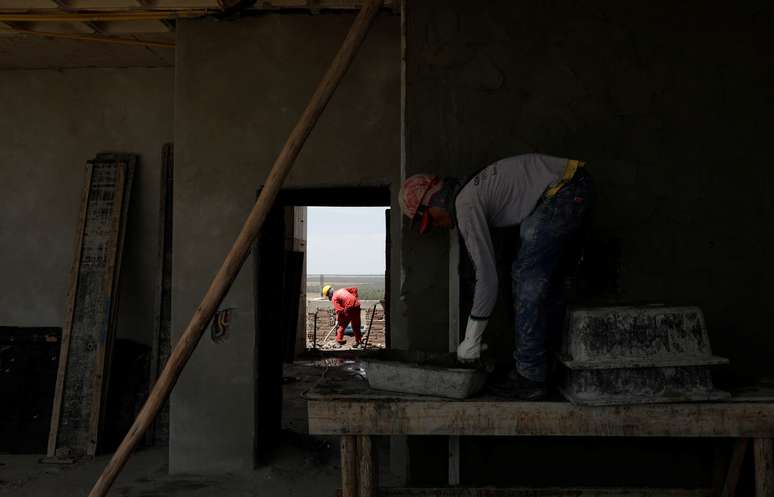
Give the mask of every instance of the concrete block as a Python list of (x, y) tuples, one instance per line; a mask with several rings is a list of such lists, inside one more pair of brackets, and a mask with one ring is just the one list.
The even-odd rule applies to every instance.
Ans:
[(562, 342), (561, 359), (570, 369), (599, 369), (619, 367), (643, 367), (728, 364), (727, 359), (713, 356), (711, 350), (703, 313), (698, 307), (647, 306), (643, 307), (609, 307), (571, 310)]
[(574, 404), (594, 406), (722, 400), (730, 397), (729, 393), (714, 389), (710, 372), (708, 366), (687, 366), (683, 367), (662, 367), (599, 369), (573, 369), (565, 368), (559, 391)]
[(696, 307), (647, 306), (643, 307), (612, 307), (572, 310), (569, 315), (560, 353), (560, 360), (564, 367), (559, 390), (573, 403), (584, 405), (605, 405), (716, 400), (727, 398), (728, 394), (714, 389), (709, 366), (729, 363), (727, 359), (712, 355), (702, 311)]
[(373, 389), (459, 399), (465, 399), (479, 392), (484, 386), (486, 375), (482, 372), (471, 369), (456, 368), (452, 369), (434, 368), (409, 364), (374, 361), (367, 361), (365, 365), (369, 386)]

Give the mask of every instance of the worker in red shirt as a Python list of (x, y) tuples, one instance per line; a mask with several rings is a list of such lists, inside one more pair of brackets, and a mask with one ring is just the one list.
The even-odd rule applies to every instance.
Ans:
[(325, 285), (322, 290), (322, 296), (331, 300), (337, 319), (337, 329), (336, 340), (338, 344), (343, 345), (347, 343), (344, 334), (347, 325), (351, 323), (355, 339), (355, 344), (352, 348), (358, 348), (361, 344), (360, 301), (358, 297), (358, 289), (354, 287), (336, 290), (330, 285)]

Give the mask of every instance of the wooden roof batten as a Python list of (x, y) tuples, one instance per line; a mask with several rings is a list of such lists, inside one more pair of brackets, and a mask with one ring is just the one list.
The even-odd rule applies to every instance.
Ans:
[[(364, 0), (165, 0), (40, 0), (34, 1), (12, 0), (0, 0), (0, 14), (19, 14), (39, 16), (67, 13), (115, 13), (149, 15), (156, 13), (186, 13), (184, 12), (211, 14), (219, 13), (232, 8), (239, 8), (247, 11), (258, 10), (357, 10), (362, 6)], [(397, 8), (401, 0), (383, 0), (383, 8)]]
[[(325, 11), (357, 11), (365, 0), (0, 0), (0, 35), (32, 36), (50, 38), (61, 38), (82, 41), (115, 44), (137, 45), (155, 48), (175, 48), (174, 39), (143, 39), (133, 35), (171, 33), (175, 31), (175, 22), (179, 19), (187, 19), (226, 14), (268, 11), (306, 11), (315, 14)], [(399, 12), (400, 0), (384, 0), (381, 7), (391, 9), (395, 13)]]

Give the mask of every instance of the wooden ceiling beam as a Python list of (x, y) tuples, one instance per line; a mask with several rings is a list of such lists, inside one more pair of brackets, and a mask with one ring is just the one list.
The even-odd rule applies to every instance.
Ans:
[(140, 21), (126, 21), (104, 22), (98, 24), (102, 26), (103, 34), (119, 34), (142, 33), (166, 33), (170, 31), (166, 24), (161, 20), (144, 20)]
[[(287, 9), (298, 10), (357, 10), (361, 8), (364, 0), (257, 0), (255, 4), (249, 9), (256, 10), (283, 10)], [(394, 8), (399, 6), (399, 0), (384, 0), (383, 5), (384, 8)]]
[(175, 41), (146, 40), (131, 38), (74, 33), (56, 32), (47, 32), (22, 28), (17, 28), (11, 23), (12, 30), (17, 34), (28, 35), (46, 38), (58, 38), (97, 43), (108, 44), (115, 44), (174, 49), (175, 45)]
[(11, 13), (0, 11), (0, 22), (100, 22), (123, 21), (149, 21), (169, 19), (188, 18), (199, 17), (215, 13), (216, 11), (210, 10), (166, 11), (137, 11), (115, 12), (64, 12), (60, 10), (51, 11), (47, 9), (46, 11), (31, 11), (23, 13)]
[[(239, 11), (307, 11), (314, 14), (324, 10), (358, 10), (365, 0), (236, 0), (46, 0), (46, 3), (5, 1), (0, 8), (0, 23), (5, 23), (11, 27), (3, 31), (32, 31), (50, 33), (78, 33), (100, 35), (139, 33), (159, 33), (174, 32), (177, 19), (202, 17), (215, 14)], [(384, 0), (382, 6), (398, 13), (401, 0)], [(25, 9), (22, 5), (31, 6)]]
[[(0, 13), (8, 14), (13, 13), (35, 15), (53, 15), (62, 11), (84, 13), (92, 12), (109, 13), (134, 13), (204, 11), (211, 13), (215, 11), (232, 8), (245, 0), (50, 0), (52, 7), (56, 4), (59, 8), (23, 8), (16, 4), (14, 8), (0, 8)], [(358, 10), (362, 5), (364, 0), (256, 0), (254, 4), (247, 7), (247, 10), (311, 10), (315, 9), (346, 10)], [(383, 7), (395, 9), (399, 6), (400, 0), (384, 0)]]
[(18, 32), (44, 31), (51, 33), (82, 34), (94, 34), (95, 30), (87, 23), (81, 22), (58, 22), (42, 23), (35, 21), (6, 21), (5, 23)]

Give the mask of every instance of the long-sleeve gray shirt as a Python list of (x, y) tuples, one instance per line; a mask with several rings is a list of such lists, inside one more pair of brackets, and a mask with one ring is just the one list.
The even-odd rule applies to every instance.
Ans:
[(567, 159), (538, 154), (526, 154), (503, 159), (486, 167), (469, 180), (458, 193), (455, 202), (457, 225), (475, 268), (476, 280), (473, 306), (471, 312), (471, 319), (488, 319), (496, 302), (498, 285), (494, 250), (489, 228), (518, 225), (531, 213), (545, 189), (562, 176), (567, 163)]

